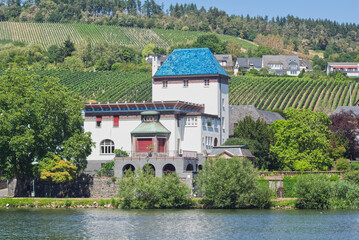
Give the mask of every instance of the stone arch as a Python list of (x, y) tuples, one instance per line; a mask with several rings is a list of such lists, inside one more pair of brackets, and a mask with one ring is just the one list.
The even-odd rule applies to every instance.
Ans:
[(165, 164), (167, 165), (164, 165), (163, 169), (163, 173), (167, 174), (167, 173), (171, 172), (175, 172), (176, 170), (174, 165), (170, 164)]
[[(155, 169), (154, 165), (150, 164), (148, 164), (154, 176), (155, 176)], [(145, 167), (144, 165), (143, 169), (146, 173)]]
[(214, 145), (215, 147), (218, 146), (218, 139), (216, 137), (214, 140)]
[(125, 174), (127, 170), (128, 172), (130, 169), (133, 173), (135, 171), (135, 167), (131, 164), (126, 164), (122, 169), (122, 173)]
[(186, 168), (186, 171), (193, 171), (194, 169), (192, 164), (188, 164)]

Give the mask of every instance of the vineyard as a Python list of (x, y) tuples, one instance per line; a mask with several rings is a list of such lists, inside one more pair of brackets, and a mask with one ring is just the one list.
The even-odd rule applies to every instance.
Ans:
[(50, 76), (59, 78), (61, 83), (66, 86), (71, 90), (78, 93), (87, 100), (95, 100), (99, 102), (113, 102), (120, 101), (118, 102), (151, 101), (151, 73), (129, 73), (107, 72), (92, 72), (57, 70), (35, 71), (41, 76)]
[[(161, 48), (168, 48), (172, 45), (187, 43), (193, 43), (199, 35), (206, 34), (203, 32), (172, 30), (168, 30), (137, 28), (132, 28), (90, 24), (78, 24), (56, 23), (5, 22), (0, 22), (0, 40), (7, 40), (41, 44), (46, 48), (52, 45), (58, 45), (62, 43), (69, 37), (75, 44), (79, 44), (81, 40), (93, 43), (99, 42), (118, 43), (124, 46), (135, 46), (141, 49), (147, 44), (152, 43)], [(246, 49), (250, 48), (254, 49), (256, 46), (248, 42), (235, 37), (224, 35), (219, 35), (220, 39), (227, 41), (231, 39), (235, 39)]]
[[(285, 109), (289, 107), (302, 108), (331, 112), (339, 106), (348, 106), (350, 99), (350, 86), (349, 82), (322, 81), (307, 79), (287, 78), (234, 77), (230, 81), (230, 89), (229, 100), (231, 105), (253, 105), (260, 109)], [(351, 88), (352, 90), (352, 104), (354, 104), (358, 96), (359, 83), (354, 83)]]
[[(289, 107), (302, 108), (321, 111), (328, 113), (332, 112), (339, 106), (348, 106), (350, 98), (350, 86), (349, 82), (320, 81), (316, 80), (294, 78), (236, 77), (232, 77), (230, 81), (229, 91), (229, 99), (230, 105), (253, 105), (260, 109), (285, 109)], [(91, 72), (60, 70), (44, 70), (35, 72), (41, 76), (50, 76), (59, 78), (61, 83), (68, 87), (69, 89), (78, 93), (87, 100), (95, 100), (101, 102), (134, 102), (151, 101), (151, 73), (130, 73), (108, 72)], [(359, 87), (359, 83), (353, 83), (351, 87), (352, 91), (352, 106), (358, 98)]]

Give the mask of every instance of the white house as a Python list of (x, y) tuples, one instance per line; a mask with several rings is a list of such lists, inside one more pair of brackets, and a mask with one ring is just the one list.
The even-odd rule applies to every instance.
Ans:
[(331, 73), (329, 72), (339, 71), (342, 73), (346, 74), (347, 77), (359, 78), (359, 62), (328, 62), (327, 69), (327, 74)]
[(228, 83), (229, 77), (208, 48), (198, 49), (175, 49), (153, 77), (152, 82), (152, 102), (114, 103), (87, 103), (84, 110), (85, 119), (84, 130), (92, 133), (92, 139), (95, 143), (92, 153), (88, 158), (88, 172), (99, 169), (102, 163), (113, 160), (115, 156), (114, 150), (121, 148), (129, 153), (129, 157), (118, 159), (120, 171), (117, 175), (119, 177), (125, 169), (141, 167), (147, 162), (151, 164), (157, 174), (170, 170), (180, 172), (196, 171), (202, 163), (199, 155), (209, 153), (213, 147), (222, 144), (228, 137), (229, 122)]

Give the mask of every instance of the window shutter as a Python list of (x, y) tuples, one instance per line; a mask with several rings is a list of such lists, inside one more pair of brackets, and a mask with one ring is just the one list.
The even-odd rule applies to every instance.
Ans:
[(114, 116), (113, 119), (113, 125), (114, 127), (118, 127), (119, 125), (119, 116)]

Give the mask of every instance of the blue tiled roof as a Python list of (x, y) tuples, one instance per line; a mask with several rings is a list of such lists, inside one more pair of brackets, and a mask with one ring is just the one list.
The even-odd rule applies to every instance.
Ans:
[(164, 76), (187, 75), (214, 74), (219, 74), (223, 75), (228, 76), (227, 74), (214, 56), (208, 48), (193, 48), (191, 49), (175, 49), (160, 68), (154, 76)]

